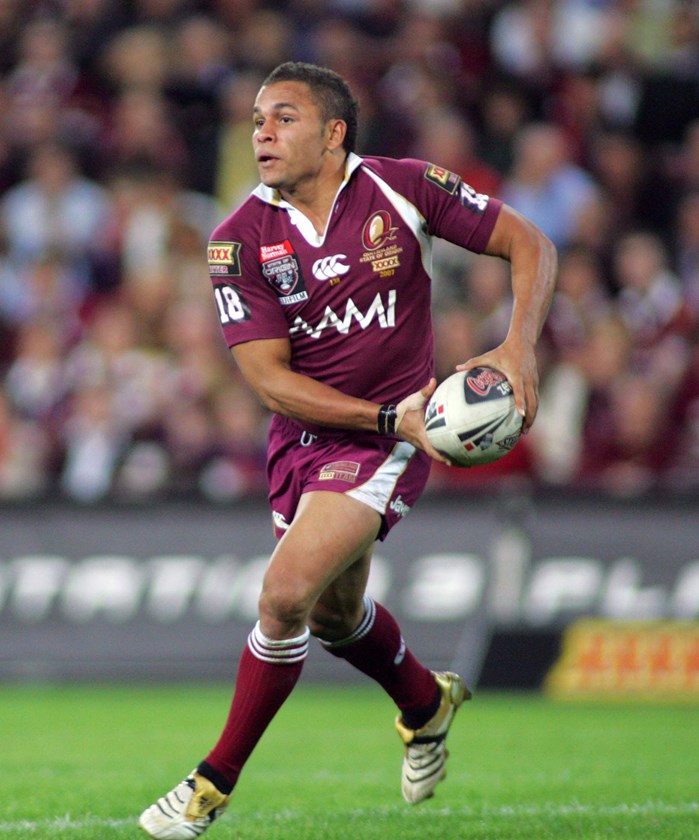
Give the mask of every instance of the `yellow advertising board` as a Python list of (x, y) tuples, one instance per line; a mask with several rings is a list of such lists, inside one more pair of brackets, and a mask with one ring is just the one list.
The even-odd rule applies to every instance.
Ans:
[(544, 688), (549, 695), (565, 699), (604, 699), (699, 702), (699, 622), (679, 621), (624, 622), (595, 619), (584, 619), (571, 624), (565, 633), (560, 657), (546, 677)]

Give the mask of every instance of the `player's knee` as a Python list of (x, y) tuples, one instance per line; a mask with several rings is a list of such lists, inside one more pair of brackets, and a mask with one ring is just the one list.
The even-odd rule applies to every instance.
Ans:
[(289, 628), (305, 624), (309, 609), (309, 601), (307, 595), (302, 587), (290, 585), (281, 586), (271, 583), (264, 586), (259, 602), (259, 610), (261, 618)]
[(336, 608), (330, 609), (322, 605), (316, 605), (309, 617), (307, 623), (312, 635), (324, 641), (331, 642), (339, 641), (348, 637), (354, 630), (358, 622), (356, 610)]

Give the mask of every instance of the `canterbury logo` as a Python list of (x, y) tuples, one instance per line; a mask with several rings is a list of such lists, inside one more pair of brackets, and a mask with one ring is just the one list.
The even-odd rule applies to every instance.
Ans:
[(319, 280), (328, 280), (334, 277), (346, 274), (349, 270), (349, 266), (343, 264), (340, 260), (347, 260), (345, 253), (332, 256), (322, 258), (314, 262), (312, 268), (312, 272), (315, 278)]

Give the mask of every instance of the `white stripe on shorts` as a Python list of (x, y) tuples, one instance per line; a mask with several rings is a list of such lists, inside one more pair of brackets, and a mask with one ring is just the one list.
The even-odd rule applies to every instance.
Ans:
[(384, 515), (390, 502), (396, 483), (407, 467), (416, 450), (412, 445), (404, 441), (399, 441), (394, 447), (385, 461), (365, 483), (355, 489), (347, 491), (345, 495), (350, 496), (362, 502), (382, 515)]

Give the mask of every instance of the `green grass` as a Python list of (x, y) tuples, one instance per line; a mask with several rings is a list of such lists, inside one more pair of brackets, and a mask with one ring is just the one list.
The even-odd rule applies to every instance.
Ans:
[[(205, 835), (212, 840), (442, 840), (547, 840), (621, 838), (632, 840), (695, 840), (699, 835), (699, 710), (691, 707), (556, 704), (539, 696), (479, 695), (460, 712), (450, 736), (449, 774), (434, 799), (413, 808), (401, 802), (398, 778), (401, 746), (392, 727), (392, 704), (375, 687), (316, 687), (302, 683), (274, 721), (245, 770), (227, 815)], [(139, 838), (136, 822), (140, 810), (176, 783), (205, 753), (217, 736), (228, 708), (229, 688), (217, 686), (196, 690), (186, 687), (30, 687), (0, 686), (0, 767), (3, 771), (0, 840), (35, 838)]]

